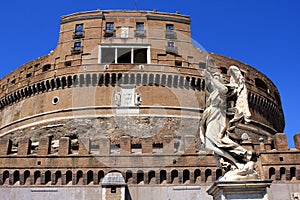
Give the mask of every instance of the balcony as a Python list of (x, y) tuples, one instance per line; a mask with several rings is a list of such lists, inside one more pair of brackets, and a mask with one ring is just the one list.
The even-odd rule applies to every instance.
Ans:
[(115, 30), (113, 29), (105, 29), (104, 32), (104, 37), (115, 37)]
[(166, 46), (166, 51), (167, 53), (176, 54), (177, 56), (178, 52), (178, 48), (173, 46)]
[(166, 39), (177, 39), (177, 35), (176, 32), (172, 31), (166, 31)]
[(146, 31), (144, 30), (135, 30), (135, 37), (139, 38), (143, 38), (146, 37)]
[(77, 31), (73, 32), (73, 39), (79, 39), (84, 37), (84, 31)]
[(72, 47), (71, 53), (74, 54), (79, 54), (83, 52), (83, 46), (79, 46), (81, 47)]

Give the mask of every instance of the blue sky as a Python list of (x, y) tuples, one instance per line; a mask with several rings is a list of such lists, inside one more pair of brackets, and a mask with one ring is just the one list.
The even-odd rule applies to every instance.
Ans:
[(12, 0), (6, 1), (2, 0), (0, 4), (1, 29), (0, 34), (1, 41), (0, 56), (0, 77), (2, 77), (25, 63), (40, 56), (47, 54), (56, 47), (58, 39), (60, 17), (76, 12), (100, 9), (128, 9), (151, 10), (156, 9), (160, 11), (173, 13), (178, 10), (181, 14), (190, 15), (192, 22), (192, 37), (208, 51), (234, 58), (255, 67), (270, 78), (278, 88), (282, 99), (286, 122), (285, 134), (287, 133), (290, 147), (294, 146), (292, 137), (295, 133), (300, 132), (300, 88), (300, 63), (300, 0), (294, 0), (222, 0), (105, 0), (53, 0), (49, 1), (33, 0)]

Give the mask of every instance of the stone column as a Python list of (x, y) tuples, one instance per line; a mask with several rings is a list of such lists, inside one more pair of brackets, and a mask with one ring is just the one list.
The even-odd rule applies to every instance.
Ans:
[(58, 155), (61, 156), (65, 156), (69, 154), (70, 152), (70, 145), (71, 141), (70, 141), (69, 137), (63, 137), (61, 138), (60, 138), (59, 142), (59, 146)]
[(99, 151), (100, 155), (106, 155), (110, 154), (110, 140), (106, 137), (101, 137), (99, 141)]
[(22, 156), (27, 155), (29, 155), (31, 150), (31, 143), (32, 143), (30, 139), (28, 138), (23, 138), (19, 141), (18, 148), (18, 152), (17, 154)]
[(152, 137), (146, 137), (142, 138), (142, 153), (147, 153), (151, 154), (153, 151), (153, 142)]
[[(52, 138), (50, 137), (44, 137), (46, 138), (42, 138), (39, 143), (38, 151), (38, 155), (46, 155), (50, 154), (51, 150), (51, 144)], [(58, 144), (61, 146), (61, 143)]]
[(127, 136), (122, 136), (120, 140), (120, 148), (121, 154), (130, 154), (131, 152), (131, 137)]
[(296, 149), (300, 150), (300, 133), (296, 133), (298, 134), (295, 134), (293, 138), (294, 138), (294, 144)]
[(0, 155), (2, 156), (10, 154), (12, 149), (12, 141), (9, 139), (0, 139)]
[(274, 143), (275, 149), (280, 151), (284, 151), (288, 150), (288, 144), (287, 140), (286, 135), (285, 133), (276, 133), (274, 137)]

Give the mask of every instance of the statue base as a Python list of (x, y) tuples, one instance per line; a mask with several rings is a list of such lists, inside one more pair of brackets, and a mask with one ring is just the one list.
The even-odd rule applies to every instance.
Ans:
[(245, 199), (258, 200), (267, 200), (269, 199), (267, 193), (267, 188), (271, 186), (272, 180), (248, 180), (246, 181), (216, 181), (207, 191), (208, 194), (212, 196), (214, 200), (241, 200)]

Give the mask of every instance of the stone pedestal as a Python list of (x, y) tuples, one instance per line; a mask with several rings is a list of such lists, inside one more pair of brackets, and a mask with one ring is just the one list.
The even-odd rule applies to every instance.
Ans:
[(214, 200), (241, 200), (245, 199), (256, 200), (269, 200), (267, 193), (267, 188), (271, 186), (272, 180), (249, 180), (245, 181), (216, 181), (207, 191), (208, 194), (212, 196)]

